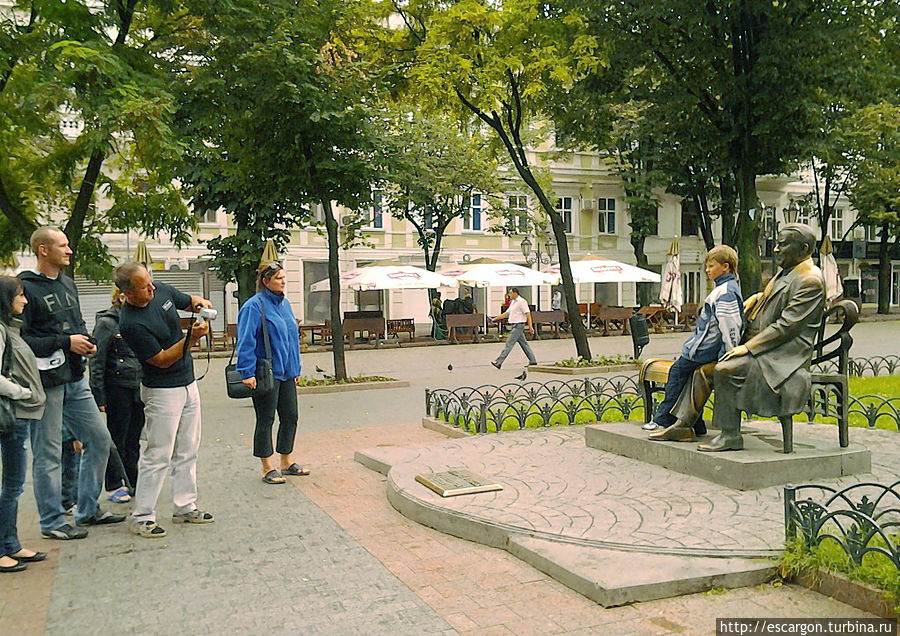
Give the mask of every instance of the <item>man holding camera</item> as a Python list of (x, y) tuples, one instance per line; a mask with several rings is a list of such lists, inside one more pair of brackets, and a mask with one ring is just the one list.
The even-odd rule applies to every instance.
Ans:
[(37, 259), (37, 270), (20, 272), (19, 277), (27, 298), (21, 335), (34, 352), (47, 398), (43, 418), (32, 421), (30, 434), (33, 457), (33, 486), (43, 538), (63, 540), (78, 539), (88, 536), (87, 530), (64, 523), (61, 486), (62, 433), (63, 423), (83, 445), (77, 491), (76, 526), (105, 525), (124, 521), (126, 517), (101, 510), (97, 501), (101, 490), (112, 441), (84, 376), (85, 358), (95, 355), (96, 347), (89, 336), (82, 315), (75, 283), (61, 271), (70, 265), (72, 251), (65, 233), (54, 227), (41, 227), (33, 232), (30, 242)]
[[(120, 333), (141, 362), (143, 374), (141, 396), (145, 409), (146, 446), (140, 456), (131, 531), (145, 538), (162, 538), (167, 532), (156, 523), (156, 505), (166, 474), (172, 469), (173, 523), (212, 523), (213, 515), (197, 508), (196, 464), (201, 434), (201, 412), (199, 391), (194, 376), (190, 348), (210, 331), (208, 319), (214, 315), (210, 301), (195, 295), (189, 296), (166, 284), (152, 282), (149, 272), (140, 264), (129, 262), (115, 268), (114, 282), (126, 298), (120, 316)], [(201, 314), (202, 318), (192, 323), (188, 337), (181, 332), (178, 309)]]

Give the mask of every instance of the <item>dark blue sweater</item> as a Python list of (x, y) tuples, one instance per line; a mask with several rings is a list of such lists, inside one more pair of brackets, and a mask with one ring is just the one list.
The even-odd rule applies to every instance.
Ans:
[(255, 376), (257, 359), (266, 357), (262, 331), (260, 306), (264, 305), (271, 349), (272, 364), (275, 380), (293, 379), (301, 374), (301, 366), (298, 327), (289, 302), (281, 295), (263, 289), (245, 302), (238, 312), (237, 369), (243, 379)]

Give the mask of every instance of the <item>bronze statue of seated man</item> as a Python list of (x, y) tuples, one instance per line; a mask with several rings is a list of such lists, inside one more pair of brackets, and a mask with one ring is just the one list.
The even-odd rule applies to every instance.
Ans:
[(781, 269), (769, 282), (764, 291), (748, 299), (747, 329), (744, 343), (724, 355), (713, 370), (713, 383), (716, 394), (712, 424), (722, 432), (712, 440), (697, 447), (703, 451), (739, 450), (743, 448), (741, 433), (741, 412), (745, 411), (763, 416), (787, 416), (802, 412), (808, 400), (810, 391), (810, 362), (818, 328), (822, 320), (825, 301), (825, 285), (822, 272), (810, 259), (817, 239), (809, 225), (794, 223), (783, 226), (779, 231), (774, 253), (775, 261)]

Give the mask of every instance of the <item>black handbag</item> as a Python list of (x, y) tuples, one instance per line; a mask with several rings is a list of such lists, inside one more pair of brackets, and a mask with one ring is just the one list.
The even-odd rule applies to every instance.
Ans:
[[(16, 419), (15, 406), (13, 402), (10, 398), (4, 396), (0, 396), (0, 433), (6, 433), (14, 429), (16, 425)], [(10, 339), (7, 333), (5, 337), (2, 361), (0, 364), (0, 374), (8, 378), (12, 368), (13, 362), (13, 357)]]
[(265, 314), (264, 306), (260, 302), (261, 324), (266, 357), (257, 359), (255, 376), (257, 384), (256, 389), (252, 389), (243, 383), (242, 378), (233, 361), (237, 343), (235, 342), (228, 364), (225, 369), (226, 387), (228, 397), (236, 399), (265, 395), (273, 390), (275, 385), (273, 369), (271, 359), (271, 349)]

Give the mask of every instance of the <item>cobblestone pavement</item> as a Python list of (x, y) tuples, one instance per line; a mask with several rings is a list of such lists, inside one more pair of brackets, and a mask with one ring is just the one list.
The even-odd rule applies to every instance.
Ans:
[[(714, 556), (751, 556), (780, 550), (783, 544), (783, 490), (779, 486), (743, 492), (586, 446), (582, 426), (504, 433), (452, 440), (427, 447), (391, 467), (389, 479), (404, 498), (512, 532), (535, 534), (544, 538), (561, 537), (588, 545)], [(900, 453), (894, 445), (898, 432), (851, 429), (852, 441), (872, 448), (874, 475), (857, 475), (815, 482), (840, 486), (871, 479), (890, 484), (900, 472)], [(446, 471), (453, 468), (466, 468), (503, 485), (503, 490), (466, 497), (443, 498), (415, 482), (416, 474)], [(835, 426), (797, 424), (794, 440), (816, 437), (836, 444)], [(778, 422), (753, 422), (751, 430), (780, 434)]]
[[(715, 616), (857, 616), (859, 611), (794, 586), (756, 588), (670, 599), (605, 610), (504, 552), (444, 535), (406, 520), (387, 504), (384, 478), (353, 462), (353, 450), (381, 445), (422, 445), (446, 441), (441, 435), (421, 429), (424, 387), (511, 379), (525, 362), (514, 353), (500, 373), (488, 365), (499, 344), (392, 349), (348, 352), (351, 373), (380, 373), (412, 381), (411, 388), (302, 397), (298, 456), (315, 471), (280, 488), (262, 484), (249, 447), (253, 419), (250, 405), (225, 399), (222, 376), (225, 360), (213, 360), (208, 377), (200, 383), (205, 418), (199, 465), (200, 504), (216, 515), (216, 523), (206, 526), (172, 526), (167, 487), (160, 501), (160, 519), (170, 535), (160, 541), (136, 538), (123, 526), (93, 528), (85, 541), (59, 542), (40, 540), (30, 482), (21, 500), (20, 534), (26, 546), (50, 552), (47, 562), (32, 565), (26, 573), (0, 576), (0, 634), (95, 634), (99, 632), (162, 633), (188, 632), (378, 634), (458, 633), (711, 633)], [(538, 358), (549, 360), (572, 356), (572, 340), (535, 342)], [(677, 354), (684, 334), (655, 337), (645, 356)], [(630, 338), (592, 339), (594, 353), (609, 355), (630, 351)], [(330, 354), (304, 354), (304, 371), (311, 374), (316, 364), (330, 370)], [(891, 342), (896, 323), (880, 323), (875, 342)], [(103, 505), (127, 513), (131, 506)]]

